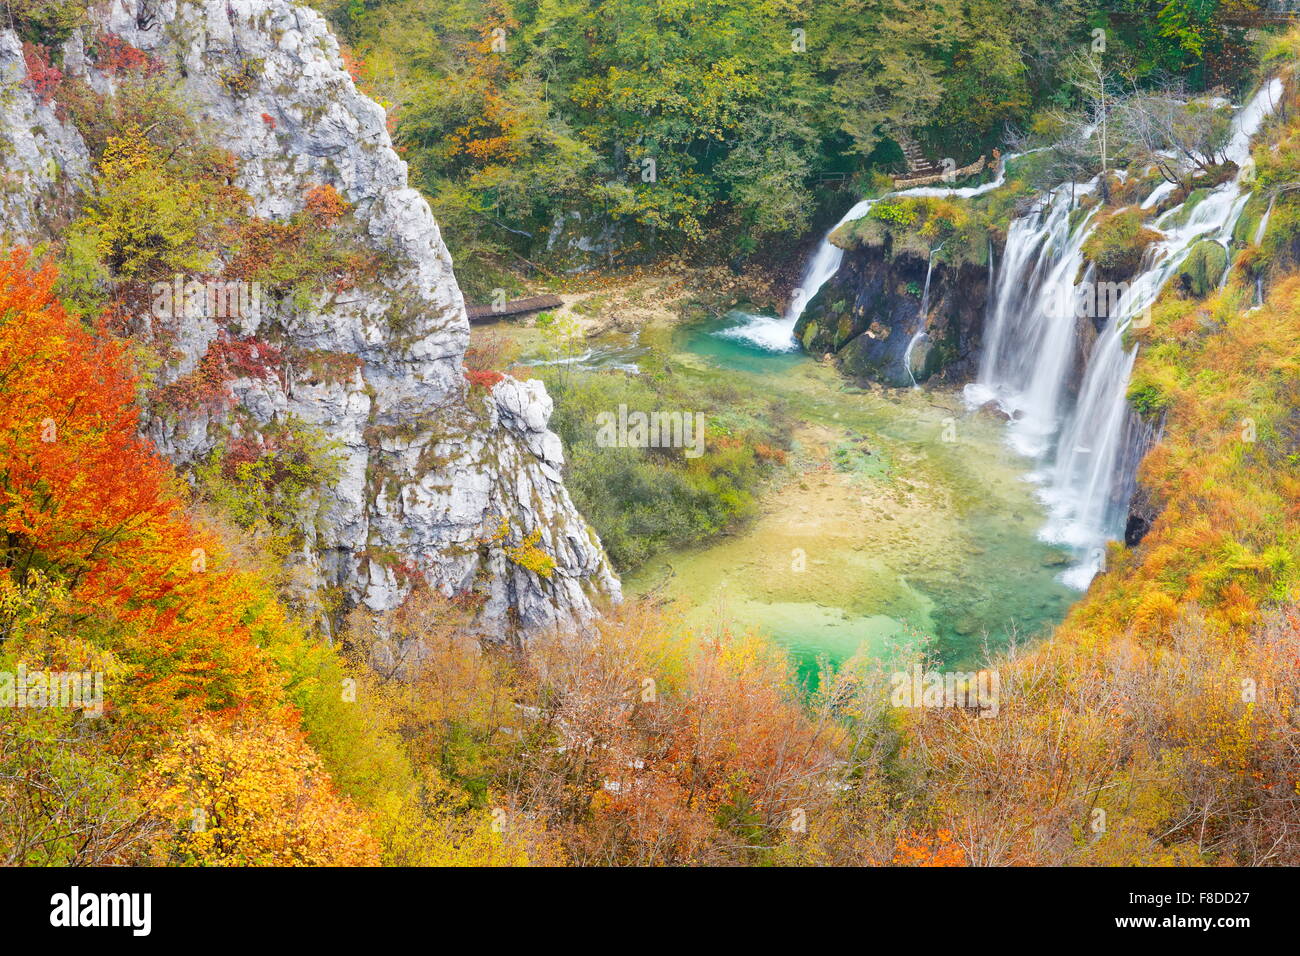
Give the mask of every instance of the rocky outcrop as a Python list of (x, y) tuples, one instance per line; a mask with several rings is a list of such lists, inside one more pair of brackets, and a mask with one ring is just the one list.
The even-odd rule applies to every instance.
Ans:
[(814, 355), (835, 354), (843, 372), (861, 382), (874, 381), (901, 387), (936, 376), (956, 380), (970, 377), (976, 369), (988, 294), (988, 269), (972, 264), (951, 265), (937, 259), (931, 272), (928, 296), (924, 293), (928, 260), (909, 252), (894, 253), (886, 246), (862, 246), (846, 250), (839, 271), (826, 282), (804, 310), (794, 331), (805, 350)]
[[(275, 298), (235, 323), (213, 318), (187, 318), (176, 331), (173, 361), (160, 373), (163, 384), (190, 373), (223, 333), (276, 341), (282, 361), (273, 374), (237, 379), (231, 386), (238, 403), (233, 411), (152, 418), (146, 431), (160, 449), (182, 467), (208, 455), (221, 437), (293, 418), (317, 427), (341, 452), (338, 482), (319, 491), (319, 507), (298, 559), (315, 588), (339, 588), (349, 601), (380, 612), (397, 606), (420, 577), (449, 594), (474, 590), (486, 597), (479, 623), (487, 635), (506, 639), (579, 624), (621, 593), (598, 539), (574, 507), (562, 483), (562, 445), (546, 426), (553, 406), (541, 383), (503, 379), (486, 390), (468, 386), (461, 367), (469, 335), (465, 306), (437, 225), (425, 200), (408, 185), (406, 165), (392, 148), (383, 109), (357, 91), (324, 20), (313, 10), (282, 0), (210, 0), (199, 2), (120, 0), (91, 10), (95, 30), (118, 37), (155, 58), (178, 79), (182, 96), (202, 127), (238, 158), (238, 186), (248, 193), (259, 216), (282, 219), (300, 210), (309, 187), (327, 183), (352, 205), (366, 244), (395, 264), (379, 287), (325, 292), (311, 303)], [(56, 233), (61, 214), (89, 179), (90, 159), (78, 133), (34, 93), (14, 34), (0, 32), (0, 148), (6, 169), (0, 208), (6, 242), (34, 242)], [(78, 31), (64, 44), (62, 68), (105, 93), (115, 82), (85, 55), (85, 35)], [(555, 564), (553, 569), (523, 566), (511, 557), (530, 535)], [(337, 374), (319, 374), (294, 357), (344, 357)]]
[(39, 96), (29, 80), (20, 41), (12, 31), (0, 30), (0, 217), (0, 247), (53, 235), (66, 221), (66, 215), (77, 195), (91, 182), (90, 158), (78, 132), (58, 119), (55, 105)]

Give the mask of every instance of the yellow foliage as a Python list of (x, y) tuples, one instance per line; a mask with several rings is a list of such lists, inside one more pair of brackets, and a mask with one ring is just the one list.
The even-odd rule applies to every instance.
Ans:
[(157, 862), (223, 866), (276, 865), (373, 865), (379, 861), (378, 848), (368, 833), (366, 816), (336, 793), (316, 754), (307, 746), (298, 732), (273, 723), (256, 725), (237, 723), (226, 728), (210, 722), (193, 726), (152, 764), (143, 789), (148, 807), (173, 825), (170, 834), (156, 847)]

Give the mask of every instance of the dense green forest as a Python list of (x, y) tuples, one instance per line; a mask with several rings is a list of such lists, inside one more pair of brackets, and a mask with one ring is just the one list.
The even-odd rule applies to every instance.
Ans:
[(779, 249), (871, 189), (878, 177), (905, 168), (900, 143), (910, 139), (934, 160), (951, 158), (959, 167), (1031, 126), (1037, 110), (1070, 106), (1077, 95), (1066, 74), (1073, 51), (1103, 44), (1110, 64), (1122, 64), (1133, 81), (1178, 75), (1195, 88), (1240, 83), (1248, 47), (1232, 17), (1258, 3), (1214, 0), (939, 0), (924, 4), (877, 0), (816, 4), (801, 0), (597, 0), (396, 0), (320, 2), (351, 51), (353, 75), (386, 105), (415, 182), (431, 199), (457, 262), (460, 281), (472, 295), (512, 282), (509, 273), (565, 269), (569, 240), (582, 240), (581, 259), (604, 253), (609, 264), (644, 261), (675, 253), (735, 263)]

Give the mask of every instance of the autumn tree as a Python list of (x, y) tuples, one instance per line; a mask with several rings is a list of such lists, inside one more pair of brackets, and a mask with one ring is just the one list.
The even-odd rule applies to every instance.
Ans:
[[(331, 671), (331, 654), (304, 641), (257, 576), (228, 567), (219, 539), (191, 522), (169, 467), (138, 434), (135, 389), (123, 346), (101, 326), (90, 330), (66, 314), (54, 297), (55, 272), (49, 264), (33, 270), (24, 252), (0, 259), (0, 553), (0, 661), (37, 670), (96, 673), (103, 685), (100, 713), (53, 710), (29, 717), (21, 708), (0, 708), (0, 767), (11, 773), (0, 786), (16, 810), (1, 829), (13, 862), (125, 862), (141, 855), (183, 798), (202, 809), (211, 754), (246, 769), (228, 786), (248, 789), (216, 854), (218, 860), (319, 862), (369, 859), (374, 850), (363, 813), (335, 793), (317, 757), (302, 740), (300, 713), (320, 714), (341, 689), (318, 684)], [(170, 782), (146, 797), (138, 786), (150, 764), (155, 779)], [(172, 742), (184, 728), (196, 736), (189, 748)]]

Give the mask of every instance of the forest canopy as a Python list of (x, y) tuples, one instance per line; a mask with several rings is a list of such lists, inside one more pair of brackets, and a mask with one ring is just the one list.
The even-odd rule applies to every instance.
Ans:
[(913, 141), (931, 161), (969, 162), (998, 145), (1042, 108), (1069, 106), (1075, 94), (1061, 72), (1071, 52), (1102, 43), (1111, 62), (1127, 61), (1136, 77), (1185, 76), (1193, 88), (1242, 84), (1250, 57), (1234, 16), (1260, 6), (1251, 0), (935, 0), (921, 5), (895, 0), (846, 0), (829, 5), (797, 0), (595, 0), (399, 0), (321, 2), (347, 44), (355, 77), (390, 109), (398, 143), (448, 235), (462, 281), (475, 293), (500, 282), (500, 272), (545, 262), (562, 269), (566, 247), (639, 262), (682, 251), (738, 260), (802, 234), (873, 185), (873, 177), (904, 170), (903, 145)]

